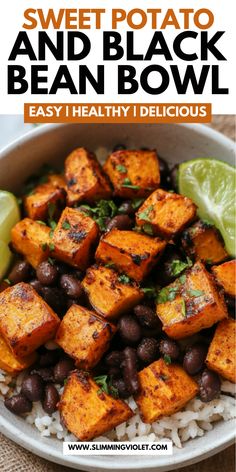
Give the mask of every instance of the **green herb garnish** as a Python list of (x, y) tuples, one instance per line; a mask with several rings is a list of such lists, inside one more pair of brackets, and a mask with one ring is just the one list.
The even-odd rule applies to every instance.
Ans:
[(142, 290), (142, 291), (147, 297), (148, 298), (156, 298), (157, 294), (157, 288), (155, 287), (144, 287), (140, 289)]
[(191, 289), (189, 290), (188, 291), (188, 295), (192, 296), (193, 297), (199, 297), (205, 294), (204, 293), (204, 292), (200, 290), (197, 290)]
[(135, 190), (139, 190), (140, 188), (140, 186), (132, 184), (132, 183), (129, 178), (126, 178), (123, 180), (122, 187), (133, 189)]
[(47, 206), (48, 206), (48, 211), (49, 221), (51, 221), (52, 220), (56, 210), (56, 206), (55, 203), (49, 202)]
[(116, 170), (117, 170), (121, 173), (126, 173), (127, 172), (127, 168), (123, 165), (119, 164), (117, 165), (116, 166)]
[(105, 231), (107, 226), (106, 221), (107, 223), (107, 218), (113, 218), (118, 213), (118, 209), (115, 203), (111, 200), (100, 200), (95, 207), (91, 207), (88, 205), (81, 205), (86, 209), (84, 210), (88, 210), (91, 216), (94, 220), (99, 226), (101, 231)]
[(151, 205), (149, 206), (142, 212), (138, 213), (138, 218), (148, 222), (151, 221), (149, 217), (149, 215), (152, 211), (154, 207), (155, 206)]
[(94, 377), (94, 381), (100, 386), (99, 390), (97, 392), (99, 396), (102, 393), (110, 394), (114, 397), (118, 397), (118, 391), (115, 387), (111, 385), (111, 380), (108, 375), (102, 375)]
[(54, 244), (50, 242), (49, 245), (49, 249), (50, 251), (54, 251), (55, 247), (55, 245)]
[(182, 313), (183, 317), (186, 317), (186, 305), (184, 299), (182, 299)]
[(62, 224), (62, 228), (66, 230), (67, 230), (71, 229), (71, 225), (68, 220), (65, 220)]
[(108, 268), (114, 268), (115, 266), (116, 265), (112, 262), (109, 262), (105, 264), (105, 267)]
[(176, 297), (177, 294), (179, 290), (179, 287), (177, 286), (173, 286), (175, 287), (165, 287), (161, 289), (158, 293), (157, 298), (157, 302), (158, 304), (165, 303), (168, 301), (173, 301)]
[(152, 236), (153, 234), (153, 229), (151, 224), (147, 223), (143, 225), (142, 228), (145, 233)]
[(119, 276), (118, 277), (118, 281), (121, 283), (126, 284), (130, 284), (131, 280), (127, 275), (123, 274)]
[(186, 269), (192, 267), (192, 262), (190, 258), (187, 258), (187, 262), (184, 262), (180, 260), (173, 260), (171, 264), (171, 275), (176, 276), (178, 275)]
[(46, 223), (44, 221), (40, 220), (36, 220), (37, 223), (41, 225), (46, 226)]
[(9, 285), (11, 285), (11, 281), (7, 278), (3, 279), (3, 281), (7, 283)]
[(41, 247), (44, 252), (48, 249), (48, 244), (47, 243), (43, 243), (42, 245), (41, 243)]
[(143, 198), (136, 198), (138, 199), (133, 199), (132, 202), (132, 206), (134, 209), (135, 210), (139, 208), (141, 206), (145, 199)]
[(165, 354), (164, 354), (163, 358), (165, 363), (168, 365), (170, 365), (172, 361), (171, 362), (171, 357), (169, 355)]
[(48, 257), (48, 262), (52, 265), (56, 264), (55, 263), (55, 259), (54, 259), (50, 257)]
[(184, 284), (186, 281), (186, 275), (184, 274), (182, 275), (178, 278), (178, 281), (182, 284)]

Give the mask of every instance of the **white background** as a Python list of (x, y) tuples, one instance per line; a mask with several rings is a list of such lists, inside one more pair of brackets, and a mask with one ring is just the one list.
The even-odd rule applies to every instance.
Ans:
[[(236, 102), (234, 65), (235, 61), (236, 38), (235, 29), (235, 0), (180, 0), (139, 0), (139, 2), (132, 0), (86, 0), (79, 2), (75, 0), (7, 0), (1, 5), (0, 28), (1, 39), (0, 58), (0, 114), (22, 114), (24, 102), (58, 102), (91, 103), (147, 102), (152, 103), (197, 102), (212, 102), (214, 114), (235, 114)], [(215, 18), (214, 25), (208, 30), (212, 36), (217, 30), (226, 31), (225, 35), (221, 38), (217, 44), (223, 55), (227, 56), (227, 61), (217, 61), (210, 53), (208, 64), (220, 64), (220, 86), (230, 88), (230, 95), (211, 96), (211, 85), (209, 79), (203, 95), (194, 95), (190, 88), (187, 95), (178, 95), (173, 80), (171, 80), (167, 91), (160, 95), (149, 95), (140, 88), (136, 94), (119, 96), (117, 92), (117, 64), (125, 64), (127, 60), (105, 61), (105, 95), (99, 95), (89, 86), (87, 96), (79, 95), (72, 95), (67, 91), (63, 90), (54, 95), (30, 95), (30, 91), (22, 95), (7, 95), (7, 70), (8, 58), (16, 38), (18, 31), (23, 30), (22, 25), (24, 21), (23, 13), (26, 8), (42, 8), (47, 11), (48, 7), (56, 10), (60, 8), (106, 8), (107, 13), (103, 20), (103, 30), (111, 30), (110, 12), (111, 8), (119, 8), (130, 9), (139, 7), (145, 10), (149, 8), (162, 8), (164, 12), (168, 8), (174, 8), (177, 18), (181, 20), (182, 16), (178, 12), (179, 8), (209, 8), (214, 12)], [(88, 57), (81, 62), (89, 66), (94, 72), (97, 63), (102, 64), (102, 31), (92, 29), (82, 31), (90, 37), (92, 44), (92, 49)], [(150, 61), (132, 61), (130, 64), (137, 68), (137, 78), (145, 66), (157, 63), (169, 69), (169, 64), (178, 64), (182, 75), (188, 63), (177, 59), (167, 63), (160, 55)], [(150, 21), (144, 29), (135, 31), (136, 43), (136, 53), (145, 53), (154, 32), (151, 28)], [(48, 81), (49, 87), (52, 82), (60, 63), (49, 52), (46, 62), (49, 66)], [(28, 58), (21, 56), (14, 63), (26, 67), (28, 78), (30, 78), (30, 64), (45, 64), (41, 62), (30, 62)], [(181, 30), (175, 30), (172, 26), (162, 31), (171, 46), (172, 40)], [(190, 40), (183, 43), (188, 51), (199, 51), (199, 40)], [(78, 77), (78, 62), (69, 62), (67, 64), (74, 79), (75, 85)], [(37, 30), (27, 30), (33, 46), (37, 52)], [(122, 23), (118, 31), (123, 34), (124, 40), (123, 44), (125, 47), (125, 32), (129, 29), (126, 23)], [(197, 77), (203, 63), (199, 60), (193, 62)], [(52, 30), (48, 30), (52, 39), (56, 33)], [(189, 29), (199, 31), (191, 24)], [(160, 15), (161, 20), (165, 15)]]

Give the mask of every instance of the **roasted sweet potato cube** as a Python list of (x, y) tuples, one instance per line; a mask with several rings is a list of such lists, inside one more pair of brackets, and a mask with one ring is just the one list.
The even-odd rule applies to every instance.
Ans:
[(12, 244), (16, 251), (24, 256), (31, 265), (35, 268), (43, 261), (49, 257), (50, 253), (51, 242), (50, 233), (50, 228), (35, 221), (28, 218), (25, 218), (16, 224), (13, 228), (11, 232), (11, 238)]
[(207, 271), (201, 262), (198, 262), (183, 275), (178, 278), (175, 282), (161, 290), (158, 295), (157, 314), (163, 324), (163, 330), (171, 337), (177, 339), (189, 336), (203, 329), (208, 328), (217, 322), (228, 316), (226, 306), (223, 298), (216, 288), (212, 277)]
[(65, 190), (61, 187), (56, 186), (52, 183), (45, 183), (35, 187), (32, 193), (24, 198), (24, 205), (26, 213), (28, 217), (34, 220), (45, 220), (48, 216), (52, 210), (55, 215), (57, 208), (61, 208), (65, 200)]
[(232, 260), (221, 264), (222, 265), (212, 267), (212, 271), (216, 281), (219, 286), (223, 287), (225, 293), (231, 297), (235, 297), (236, 295), (236, 260)]
[(61, 418), (67, 429), (82, 441), (88, 441), (112, 429), (118, 425), (129, 419), (133, 416), (133, 412), (127, 404), (120, 399), (116, 399), (102, 391), (96, 382), (91, 378), (87, 372), (79, 371), (75, 371), (70, 376), (67, 382), (59, 403), (59, 407)]
[(163, 359), (159, 359), (144, 369), (139, 374), (140, 388), (140, 392), (135, 398), (139, 408), (143, 422), (147, 423), (151, 423), (163, 416), (169, 416), (180, 410), (180, 409), (198, 393), (198, 386), (194, 380), (178, 365), (174, 364), (167, 365)]
[(85, 277), (82, 283), (84, 289), (89, 299), (90, 303), (95, 310), (104, 317), (110, 319), (116, 318), (133, 308), (137, 304), (140, 302), (143, 297), (143, 293), (136, 284), (131, 282), (122, 276), (119, 276), (113, 269), (102, 266), (93, 266), (88, 269)]
[(122, 231), (115, 229), (113, 229), (102, 237), (101, 239), (95, 255), (97, 261), (105, 264), (109, 263), (113, 263), (118, 271), (126, 274), (133, 279), (139, 282), (146, 276), (157, 262), (166, 245), (166, 242), (158, 238), (154, 238), (132, 231)]
[(220, 322), (217, 327), (212, 341), (209, 347), (206, 362), (209, 368), (215, 371), (220, 375), (232, 382), (236, 383), (236, 354), (235, 350), (236, 328), (236, 324), (235, 319), (229, 318)]
[(235, 344), (236, 334), (236, 322), (231, 318), (229, 318), (220, 322), (217, 327), (212, 341), (209, 347), (206, 362), (209, 368), (215, 371), (220, 375), (230, 381), (236, 383), (236, 354), (235, 350), (236, 348)]
[(84, 213), (70, 207), (66, 207), (62, 213), (59, 221), (53, 235), (52, 242), (54, 246), (54, 254), (56, 258), (72, 266), (77, 267), (83, 271), (88, 265), (96, 242), (99, 234), (99, 229), (97, 223), (91, 218)]
[(25, 357), (17, 357), (15, 356), (2, 336), (0, 334), (0, 369), (1, 369), (11, 374), (16, 374), (21, 371), (27, 368), (35, 362), (37, 358), (37, 354), (34, 352), (29, 355)]
[(152, 191), (159, 187), (160, 181), (160, 174), (159, 163), (156, 151), (152, 150), (120, 150), (112, 153), (108, 158), (104, 166), (104, 169), (111, 181), (114, 189), (114, 195), (125, 198), (144, 197), (148, 196)]
[(101, 199), (108, 199), (111, 195), (111, 189), (107, 178), (101, 166), (97, 160), (94, 154), (89, 152), (83, 148), (77, 148), (67, 158), (65, 162), (65, 175), (67, 186), (67, 204), (71, 206), (80, 201), (92, 202)]
[(5, 340), (15, 356), (23, 357), (31, 353), (41, 345), (53, 338), (59, 325), (60, 320), (54, 312), (30, 285), (22, 282), (15, 285), (3, 291), (0, 295), (0, 331)]
[(59, 327), (56, 337), (56, 341), (64, 350), (68, 354), (76, 360), (76, 366), (82, 369), (89, 370), (95, 366), (100, 360), (105, 351), (108, 349), (111, 339), (117, 328), (112, 324), (106, 321), (95, 313), (86, 309), (79, 305), (73, 304), (69, 309), (63, 319)]
[(161, 189), (158, 189), (150, 195), (144, 202), (136, 214), (136, 224), (142, 227), (147, 224), (151, 226), (153, 233), (167, 239), (171, 239), (178, 234), (189, 224), (194, 220), (196, 213), (196, 206), (192, 201), (192, 200), (182, 195), (165, 191)]
[(224, 247), (224, 243), (218, 230), (214, 226), (209, 224), (202, 221), (199, 221), (193, 225), (185, 230), (182, 237), (182, 244), (184, 249), (188, 256), (197, 260), (201, 260), (206, 263), (211, 264), (217, 263), (222, 261), (228, 257), (228, 255)]

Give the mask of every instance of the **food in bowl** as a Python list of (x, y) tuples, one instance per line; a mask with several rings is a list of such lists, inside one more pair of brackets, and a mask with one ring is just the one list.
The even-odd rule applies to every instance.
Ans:
[(2, 307), (0, 315), (2, 386), (6, 407), (15, 414), (25, 415), (27, 421), (35, 424), (45, 436), (53, 434), (65, 439), (68, 431), (80, 440), (89, 440), (106, 435), (109, 439), (142, 438), (171, 438), (177, 446), (191, 437), (204, 434), (218, 418), (233, 418), (235, 401), (232, 397), (235, 365), (234, 344), (235, 321), (231, 316), (235, 289), (234, 272), (235, 262), (227, 252), (224, 241), (215, 226), (198, 218), (196, 205), (192, 198), (178, 193), (173, 172), (169, 173), (167, 164), (152, 150), (114, 150), (102, 168), (92, 153), (80, 147), (67, 157), (63, 175), (51, 171), (28, 183), (27, 192), (23, 194), (23, 216), (12, 228), (10, 246), (15, 253), (16, 261), (1, 286), (0, 302)]

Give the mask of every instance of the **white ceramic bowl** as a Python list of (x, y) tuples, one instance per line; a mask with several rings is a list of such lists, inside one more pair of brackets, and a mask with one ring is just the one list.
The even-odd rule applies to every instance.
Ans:
[[(235, 157), (235, 147), (233, 142), (210, 128), (200, 125), (181, 125), (169, 124), (147, 125), (110, 125), (106, 124), (94, 125), (68, 125), (45, 125), (27, 134), (3, 150), (0, 156), (0, 188), (8, 189), (17, 192), (26, 177), (39, 168), (41, 164), (47, 162), (56, 164), (60, 163), (71, 150), (77, 146), (85, 146), (92, 150), (102, 147), (112, 149), (115, 144), (122, 143), (131, 148), (147, 146), (158, 150), (159, 154), (172, 164), (199, 157), (214, 157), (233, 164)], [(211, 431), (207, 432), (204, 436), (187, 442), (182, 449), (176, 450), (172, 456), (139, 456), (138, 460), (131, 456), (120, 456), (115, 458), (111, 456), (82, 456), (62, 456), (62, 442), (51, 438), (42, 438), (35, 428), (29, 425), (22, 419), (11, 414), (0, 402), (0, 429), (2, 433), (20, 445), (36, 454), (52, 461), (79, 469), (93, 471), (109, 470), (120, 471), (139, 470), (146, 471), (152, 469), (160, 471), (169, 471), (181, 466), (185, 466), (204, 459), (224, 449), (233, 442), (235, 427), (234, 421), (217, 423)]]

